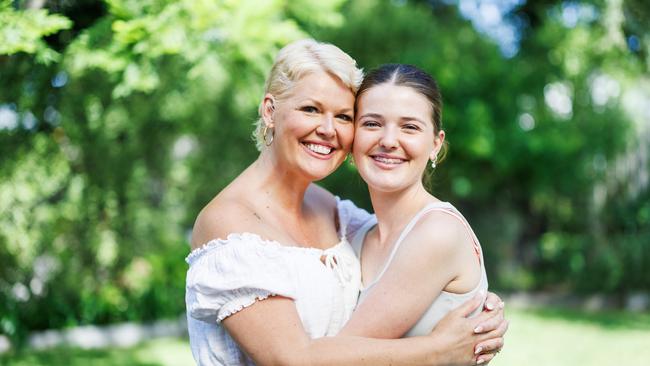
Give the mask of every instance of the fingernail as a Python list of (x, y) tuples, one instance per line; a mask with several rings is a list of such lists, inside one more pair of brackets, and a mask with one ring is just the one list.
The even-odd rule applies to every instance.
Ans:
[(476, 364), (481, 364), (485, 362), (485, 359), (478, 359)]
[(475, 355), (477, 355), (482, 351), (482, 347), (477, 347), (475, 351)]
[(483, 327), (482, 326), (478, 326), (474, 329), (474, 333), (481, 333), (483, 331)]
[(490, 302), (488, 302), (487, 304), (486, 302), (486, 307), (488, 310), (492, 310), (494, 309), (494, 305)]

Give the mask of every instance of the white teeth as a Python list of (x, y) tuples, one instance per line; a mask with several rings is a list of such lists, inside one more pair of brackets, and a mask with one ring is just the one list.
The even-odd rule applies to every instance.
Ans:
[(402, 160), (400, 159), (396, 159), (381, 157), (374, 157), (375, 160), (386, 164), (398, 164), (402, 162)]
[(332, 151), (332, 148), (326, 146), (315, 144), (305, 144), (306, 147), (310, 150), (319, 154), (327, 155), (328, 154)]

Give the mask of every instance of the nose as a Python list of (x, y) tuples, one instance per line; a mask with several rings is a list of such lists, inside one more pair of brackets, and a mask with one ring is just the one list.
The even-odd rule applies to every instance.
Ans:
[(332, 138), (335, 134), (335, 130), (333, 117), (328, 115), (324, 115), (321, 122), (320, 123), (316, 130), (317, 134), (323, 137)]
[(379, 144), (382, 148), (389, 149), (387, 150), (395, 149), (398, 145), (397, 133), (394, 129), (390, 127), (385, 128), (382, 133), (380, 137)]

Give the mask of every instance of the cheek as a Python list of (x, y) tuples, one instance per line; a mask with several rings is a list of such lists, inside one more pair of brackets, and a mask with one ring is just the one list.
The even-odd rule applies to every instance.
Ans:
[(354, 136), (354, 140), (353, 144), (352, 149), (353, 154), (362, 154), (369, 149), (370, 142), (372, 139), (372, 134), (366, 131), (360, 129), (356, 129)]
[(353, 123), (349, 123), (341, 126), (338, 130), (338, 134), (339, 142), (344, 150), (349, 151), (352, 147), (353, 142), (355, 135), (355, 131)]
[(406, 150), (414, 157), (418, 159), (429, 159), (430, 154), (433, 149), (434, 144), (432, 139), (424, 138), (421, 136), (414, 137), (406, 144), (404, 144)]
[(297, 125), (294, 120), (292, 115), (286, 114), (279, 114), (277, 111), (274, 116), (274, 120), (276, 136), (278, 138), (277, 134), (286, 135), (294, 132)]

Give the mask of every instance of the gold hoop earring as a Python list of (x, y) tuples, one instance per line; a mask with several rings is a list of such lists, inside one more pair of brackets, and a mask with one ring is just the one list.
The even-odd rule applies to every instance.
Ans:
[[(263, 134), (263, 136), (264, 142), (266, 146), (270, 146), (272, 143), (274, 139), (274, 129), (273, 127), (269, 128), (268, 126), (265, 126), (262, 132)], [(271, 130), (270, 139), (268, 136), (268, 131)]]

